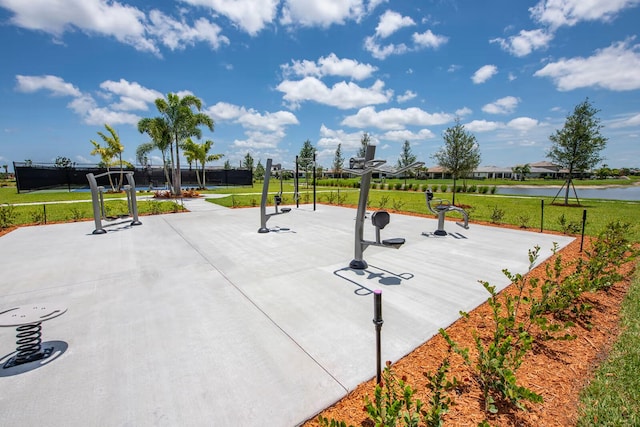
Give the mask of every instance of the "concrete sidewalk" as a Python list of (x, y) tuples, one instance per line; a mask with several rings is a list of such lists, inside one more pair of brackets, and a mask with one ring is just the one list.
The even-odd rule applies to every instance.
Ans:
[[(309, 204), (269, 219), (270, 233), (259, 234), (259, 208), (228, 209), (197, 200), (186, 205), (193, 212), (141, 217), (142, 226), (115, 225), (105, 235), (92, 235), (93, 222), (85, 222), (20, 228), (0, 238), (0, 258), (3, 264), (0, 286), (0, 310), (46, 301), (69, 309), (64, 315), (43, 323), (43, 341), (63, 340), (69, 348), (54, 360), (30, 372), (0, 376), (0, 426), (48, 425), (58, 426), (292, 426), (300, 424), (375, 375), (375, 341), (372, 291), (383, 290), (382, 360), (397, 360), (456, 320), (460, 310), (469, 311), (485, 301), (488, 295), (477, 280), (486, 280), (500, 288), (509, 284), (501, 269), (524, 273), (528, 266), (527, 250), (539, 244), (546, 258), (554, 241), (564, 247), (573, 238), (474, 225), (467, 231), (447, 221), (447, 230), (456, 234), (441, 238), (420, 235), (436, 228), (437, 220), (393, 214), (389, 225), (382, 232), (383, 238), (406, 237), (407, 243), (398, 250), (370, 246), (364, 254), (370, 268), (361, 272), (347, 268), (354, 255), (354, 209), (321, 205), (314, 212)], [(0, 327), (0, 355), (15, 351), (15, 329)], [(374, 227), (366, 223), (365, 238), (373, 239)]]

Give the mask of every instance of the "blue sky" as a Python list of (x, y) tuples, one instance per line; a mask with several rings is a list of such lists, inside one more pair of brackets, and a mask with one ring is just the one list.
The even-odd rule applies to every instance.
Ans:
[[(196, 0), (143, 2), (135, 0), (0, 0), (0, 165), (18, 161), (51, 162), (59, 155), (78, 163), (97, 163), (100, 159), (90, 155), (91, 143), (107, 122), (116, 129), (125, 147), (124, 158), (135, 163), (135, 148), (149, 139), (135, 129), (139, 118), (157, 116), (154, 100), (169, 93), (192, 94), (203, 100), (203, 111), (215, 120), (215, 132), (204, 131), (203, 138), (215, 141), (212, 152), (226, 156), (210, 165), (239, 164), (248, 151), (264, 164), (269, 157), (289, 168), (307, 138), (317, 148), (319, 164), (330, 168), (339, 142), (346, 160), (357, 152), (363, 132), (367, 131), (378, 148), (375, 156), (396, 164), (404, 141), (409, 140), (413, 153), (428, 166), (435, 164), (431, 157), (443, 144), (442, 134), (457, 118), (477, 137), (484, 165), (509, 166), (546, 160), (550, 134), (561, 128), (574, 107), (588, 97), (597, 109), (609, 142), (603, 154), (609, 167), (640, 167), (640, 0), (421, 0)], [(160, 153), (155, 153), (153, 164), (160, 164)]]

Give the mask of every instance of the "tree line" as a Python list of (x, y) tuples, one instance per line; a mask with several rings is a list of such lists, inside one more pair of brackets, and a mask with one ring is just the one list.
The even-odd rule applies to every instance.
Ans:
[[(166, 181), (170, 184), (171, 193), (176, 196), (181, 195), (181, 180), (180, 167), (181, 151), (187, 161), (196, 163), (196, 174), (200, 187), (206, 187), (205, 163), (221, 159), (224, 154), (209, 154), (214, 142), (208, 139), (202, 143), (194, 142), (202, 138), (202, 127), (214, 131), (214, 120), (202, 112), (202, 101), (193, 95), (180, 96), (169, 92), (166, 97), (154, 100), (159, 116), (141, 119), (137, 126), (139, 132), (148, 136), (151, 140), (137, 147), (136, 160), (145, 167), (149, 165), (149, 154), (156, 149), (161, 152)], [(598, 111), (586, 97), (567, 117), (563, 127), (548, 137), (552, 144), (546, 156), (568, 171), (565, 204), (568, 204), (568, 189), (572, 179), (576, 174), (588, 171), (602, 161), (601, 152), (606, 147), (607, 139), (600, 133), (603, 127), (597, 115)], [(443, 145), (430, 157), (453, 178), (453, 189), (457, 180), (466, 178), (480, 165), (481, 157), (479, 144), (476, 137), (456, 117), (454, 125), (443, 131)], [(124, 147), (115, 129), (105, 123), (106, 132), (98, 131), (102, 142), (90, 141), (93, 146), (92, 155), (99, 155), (103, 165), (108, 169), (118, 165), (122, 175), (124, 167), (132, 166), (121, 158)], [(316, 150), (310, 141), (306, 140), (302, 145), (298, 158), (298, 166), (307, 176), (312, 165), (321, 171), (323, 169), (314, 163)], [(397, 163), (398, 168), (409, 166), (417, 160), (409, 141), (405, 139)], [(254, 167), (254, 160), (249, 151), (241, 163), (242, 167), (252, 170), (257, 180), (264, 176), (264, 167), (260, 160)], [(337, 145), (332, 165), (333, 173), (339, 176), (343, 173), (345, 160), (341, 144)], [(371, 144), (371, 136), (364, 131), (356, 157), (364, 157), (367, 145)], [(530, 166), (526, 164), (514, 167), (513, 172), (522, 180), (530, 173)], [(111, 181), (112, 188), (118, 192), (123, 181), (121, 176), (117, 186)], [(225, 168), (232, 168), (227, 159)], [(452, 203), (456, 204), (454, 190)]]

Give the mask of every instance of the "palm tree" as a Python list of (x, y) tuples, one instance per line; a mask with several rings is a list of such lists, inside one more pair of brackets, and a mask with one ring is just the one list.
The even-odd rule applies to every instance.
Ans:
[(93, 155), (99, 154), (108, 171), (110, 166), (114, 164), (113, 159), (114, 157), (118, 157), (118, 161), (116, 163), (120, 165), (120, 177), (117, 189), (114, 186), (110, 174), (109, 177), (109, 181), (113, 191), (121, 192), (124, 176), (124, 163), (122, 159), (122, 152), (124, 151), (124, 147), (121, 143), (118, 133), (108, 124), (104, 124), (105, 127), (109, 133), (108, 135), (100, 131), (97, 132), (98, 134), (107, 145), (106, 146), (102, 146), (97, 142), (93, 140), (90, 141), (94, 147), (90, 154)]
[[(143, 118), (138, 123), (138, 131), (141, 133), (147, 133), (151, 139), (151, 144), (161, 152), (165, 177), (166, 182), (171, 183), (172, 181), (169, 172), (169, 161), (167, 157), (167, 151), (171, 149), (172, 136), (163, 117), (156, 117), (154, 118)], [(145, 154), (147, 154), (152, 150), (148, 150)]]
[[(171, 153), (171, 163), (173, 175), (172, 189), (172, 193), (178, 197), (181, 193), (180, 156), (179, 150), (187, 138), (194, 137), (199, 138), (203, 135), (199, 126), (204, 125), (213, 131), (214, 122), (210, 117), (203, 113), (199, 113), (202, 107), (202, 101), (198, 98), (192, 95), (186, 95), (181, 98), (178, 94), (168, 93), (167, 99), (161, 98), (156, 99), (155, 104), (163, 119), (171, 136), (171, 141), (170, 145)], [(199, 112), (194, 112), (194, 108)]]
[[(200, 188), (205, 190), (206, 186), (205, 166), (206, 162), (218, 160), (223, 157), (223, 154), (209, 154), (209, 151), (213, 145), (213, 140), (206, 140), (204, 143), (200, 144), (193, 142), (189, 137), (184, 144), (184, 152), (186, 159), (190, 162), (195, 160), (196, 166), (196, 177)], [(198, 172), (198, 162), (201, 166), (201, 178)]]

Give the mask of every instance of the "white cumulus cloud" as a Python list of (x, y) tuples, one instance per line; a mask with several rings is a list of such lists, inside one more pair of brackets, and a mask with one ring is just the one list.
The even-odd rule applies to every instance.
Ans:
[(473, 75), (471, 79), (475, 84), (479, 84), (484, 83), (494, 76), (498, 71), (497, 67), (494, 65), (484, 65), (476, 71)]
[(155, 37), (171, 50), (183, 50), (188, 46), (192, 46), (199, 42), (206, 42), (215, 50), (230, 43), (229, 39), (221, 34), (222, 30), (218, 25), (203, 18), (197, 19), (192, 27), (183, 19), (179, 21), (156, 10), (152, 10), (149, 15), (151, 24), (148, 29), (149, 34)]
[(434, 34), (431, 30), (428, 30), (423, 33), (415, 33), (411, 36), (416, 46), (423, 47), (432, 48), (436, 49), (448, 42), (448, 37)]
[(381, 16), (375, 31), (376, 36), (383, 38), (388, 37), (400, 29), (406, 27), (416, 25), (413, 19), (407, 16), (403, 16), (399, 13), (389, 10), (388, 10)]
[(616, 17), (622, 10), (637, 6), (640, 2), (639, 0), (540, 0), (536, 5), (529, 9), (532, 18), (539, 23), (550, 26), (553, 29), (563, 26), (572, 26), (582, 21), (610, 21)]
[(517, 106), (519, 102), (519, 98), (512, 96), (508, 96), (499, 99), (482, 107), (482, 111), (483, 111), (489, 114), (508, 114), (513, 112)]
[(516, 36), (512, 36), (507, 39), (501, 38), (496, 38), (489, 41), (492, 43), (498, 43), (502, 49), (518, 57), (523, 57), (529, 54), (535, 50), (543, 49), (547, 47), (554, 37), (553, 33), (547, 31), (543, 29), (537, 29), (535, 30), (521, 30)]
[(310, 76), (298, 81), (286, 80), (280, 83), (276, 89), (284, 93), (283, 99), (288, 102), (292, 108), (297, 108), (302, 102), (311, 101), (344, 109), (355, 108), (367, 105), (385, 103), (389, 101), (393, 95), (393, 90), (384, 90), (384, 82), (377, 80), (371, 87), (365, 88), (358, 85), (352, 82), (339, 82), (330, 87), (317, 78)]
[(71, 96), (76, 97), (82, 95), (79, 89), (70, 83), (65, 82), (61, 77), (51, 75), (32, 76), (16, 75), (17, 85), (16, 89), (21, 92), (32, 93), (42, 90), (46, 90), (55, 96)]
[(335, 24), (343, 24), (348, 20), (353, 20), (358, 22), (363, 16), (366, 13), (363, 0), (284, 0), (282, 8), (282, 17), (280, 22), (285, 25), (298, 25), (310, 27), (315, 26), (319, 26), (325, 28)]
[(534, 73), (534, 76), (551, 78), (559, 91), (567, 91), (585, 87), (599, 87), (615, 91), (626, 91), (640, 89), (640, 49), (640, 45), (631, 45), (632, 38), (622, 42), (617, 42), (606, 48), (598, 50), (591, 56), (586, 58), (580, 57), (565, 59), (550, 63)]
[(153, 41), (147, 37), (145, 30), (145, 14), (137, 8), (120, 3), (102, 0), (60, 0), (56, 1), (44, 0), (1, 0), (0, 4), (14, 13), (10, 20), (14, 25), (31, 30), (39, 30), (60, 37), (66, 32), (78, 30), (90, 35), (100, 35), (114, 38), (119, 41), (134, 46), (137, 50), (153, 52), (157, 54), (158, 50)]
[(417, 97), (416, 93), (410, 90), (406, 90), (404, 94), (400, 95), (397, 96), (397, 101), (400, 103), (406, 102)]
[(444, 113), (429, 113), (419, 108), (414, 107), (405, 109), (394, 108), (378, 111), (373, 107), (368, 106), (361, 109), (354, 115), (346, 117), (342, 122), (343, 125), (361, 129), (376, 128), (387, 130), (400, 130), (404, 129), (408, 126), (428, 126), (444, 124), (450, 122), (453, 118), (450, 114)]
[(327, 76), (332, 76), (347, 77), (356, 80), (362, 80), (370, 77), (378, 68), (369, 64), (361, 63), (353, 59), (339, 58), (333, 52), (326, 57), (322, 57), (315, 61), (304, 60), (300, 61), (293, 59), (291, 64), (285, 64), (281, 66), (284, 76), (294, 75), (303, 77), (310, 76), (320, 77)]
[(212, 9), (213, 11), (226, 17), (240, 28), (252, 36), (255, 35), (266, 26), (274, 21), (280, 0), (262, 0), (258, 1), (254, 0), (181, 0), (187, 3)]
[(117, 110), (148, 110), (148, 104), (152, 103), (158, 98), (162, 98), (165, 96), (158, 91), (146, 88), (135, 82), (129, 82), (121, 78), (118, 82), (109, 80), (100, 84), (100, 88), (109, 93), (109, 95), (113, 94), (119, 97), (119, 102), (111, 105), (111, 107)]
[(468, 131), (473, 132), (487, 132), (496, 130), (504, 127), (504, 124), (500, 122), (481, 120), (474, 120), (464, 125), (464, 126)]
[(538, 126), (539, 123), (538, 120), (527, 117), (518, 117), (508, 122), (506, 126), (509, 128), (524, 132), (528, 131)]
[(417, 132), (413, 132), (405, 129), (406, 130), (398, 130), (390, 131), (386, 132), (380, 136), (380, 139), (400, 142), (409, 141), (417, 141), (435, 138), (435, 134), (428, 129), (422, 129)]

